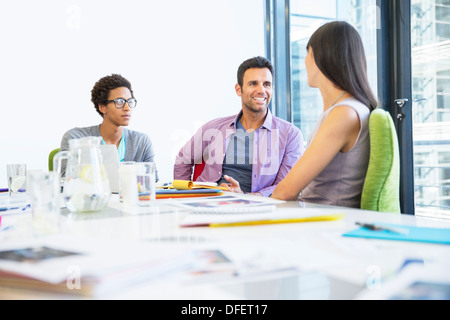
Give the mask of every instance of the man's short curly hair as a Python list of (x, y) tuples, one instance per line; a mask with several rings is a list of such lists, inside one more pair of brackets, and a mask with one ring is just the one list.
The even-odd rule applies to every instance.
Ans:
[(110, 91), (120, 87), (125, 87), (129, 89), (132, 96), (134, 99), (133, 89), (132, 91), (131, 83), (126, 79), (119, 74), (112, 74), (112, 75), (104, 77), (97, 81), (91, 91), (91, 100), (94, 104), (96, 110), (103, 118), (103, 113), (99, 109), (99, 104), (104, 104), (108, 99)]

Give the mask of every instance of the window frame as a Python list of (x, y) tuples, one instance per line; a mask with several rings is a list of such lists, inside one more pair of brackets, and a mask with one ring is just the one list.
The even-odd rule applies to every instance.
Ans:
[(399, 142), (400, 160), (400, 201), (402, 213), (415, 215), (414, 190), (414, 161), (413, 150), (412, 77), (411, 50), (411, 0), (377, 0), (377, 5), (380, 11), (380, 25), (378, 29), (377, 43), (378, 69), (378, 80), (379, 96), (382, 102), (382, 107), (392, 115), (397, 132)]
[(272, 100), (270, 108), (274, 115), (287, 121), (292, 122), (291, 89), (291, 60), (290, 37), (290, 0), (265, 0), (265, 23), (266, 27), (265, 46), (266, 58), (270, 60), (274, 67), (274, 97)]

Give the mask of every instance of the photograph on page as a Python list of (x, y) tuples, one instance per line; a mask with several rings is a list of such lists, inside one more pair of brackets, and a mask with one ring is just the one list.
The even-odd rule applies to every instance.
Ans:
[(0, 260), (6, 260), (20, 262), (34, 263), (39, 261), (68, 256), (73, 255), (78, 255), (79, 253), (42, 246), (36, 247), (29, 247), (18, 249), (8, 250), (4, 251), (0, 251)]
[(226, 196), (214, 197), (207, 197), (200, 199), (188, 199), (175, 202), (176, 205), (190, 210), (195, 213), (238, 213), (261, 212), (272, 212), (276, 209), (275, 205), (282, 202), (282, 201), (260, 197), (252, 197), (236, 195), (224, 195)]

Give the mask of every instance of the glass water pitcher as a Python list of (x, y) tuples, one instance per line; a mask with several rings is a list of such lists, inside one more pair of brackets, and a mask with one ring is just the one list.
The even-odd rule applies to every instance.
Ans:
[(62, 195), (67, 208), (72, 212), (81, 212), (100, 211), (106, 206), (110, 198), (111, 194), (110, 186), (106, 169), (102, 157), (100, 149), (101, 137), (92, 137), (94, 136), (69, 140), (69, 151), (61, 151), (56, 154), (53, 160), (54, 170), (60, 174), (63, 187)]

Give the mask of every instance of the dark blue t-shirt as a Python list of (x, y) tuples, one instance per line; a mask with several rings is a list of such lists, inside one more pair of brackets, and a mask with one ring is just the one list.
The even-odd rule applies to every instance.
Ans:
[(230, 137), (230, 141), (226, 152), (223, 164), (223, 174), (221, 179), (217, 182), (220, 186), (221, 183), (228, 183), (223, 177), (224, 174), (232, 177), (239, 182), (242, 191), (247, 192), (251, 192), (252, 174), (253, 150), (254, 131), (248, 134), (239, 119), (236, 124), (236, 132)]

